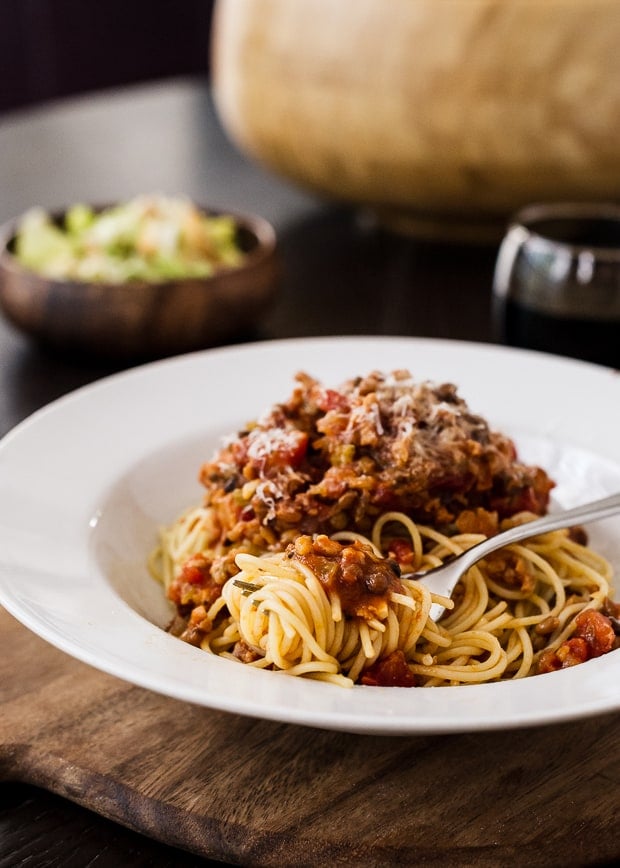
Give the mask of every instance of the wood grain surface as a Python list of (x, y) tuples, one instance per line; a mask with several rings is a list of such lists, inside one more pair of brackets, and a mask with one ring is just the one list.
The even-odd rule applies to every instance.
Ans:
[(617, 813), (620, 803), (620, 758), (616, 749), (620, 723), (618, 716), (605, 716), (549, 728), (435, 737), (395, 738), (350, 735), (250, 719), (189, 705), (130, 685), (80, 663), (48, 645), (0, 609), (0, 778), (38, 785), (160, 841), (212, 859), (251, 865), (388, 865), (405, 864), (495, 866), (499, 864), (566, 865), (610, 861), (620, 853)]

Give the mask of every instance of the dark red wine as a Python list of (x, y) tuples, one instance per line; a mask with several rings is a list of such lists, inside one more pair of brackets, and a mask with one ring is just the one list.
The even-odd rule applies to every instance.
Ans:
[(620, 369), (620, 320), (578, 319), (545, 314), (509, 300), (504, 306), (501, 315), (501, 329), (503, 341), (509, 345), (544, 351), (589, 361)]
[(620, 221), (617, 217), (605, 216), (595, 217), (589, 216), (575, 217), (569, 219), (548, 217), (532, 221), (528, 226), (534, 231), (541, 236), (550, 240), (582, 247), (615, 250), (620, 249)]

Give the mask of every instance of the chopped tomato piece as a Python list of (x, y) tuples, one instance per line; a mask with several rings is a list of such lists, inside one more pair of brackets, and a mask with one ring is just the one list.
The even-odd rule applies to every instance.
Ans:
[(308, 445), (308, 436), (305, 432), (292, 428), (273, 428), (265, 430), (256, 428), (247, 436), (246, 451), (246, 458), (253, 467), (263, 474), (289, 467), (295, 469), (300, 465), (306, 454)]
[(586, 610), (575, 617), (576, 628), (575, 635), (584, 639), (587, 644), (590, 657), (598, 657), (612, 650), (615, 644), (615, 633), (610, 619), (600, 612), (593, 610)]
[(589, 651), (587, 643), (582, 637), (574, 637), (564, 642), (557, 650), (556, 654), (561, 664), (561, 668), (565, 668), (585, 662), (589, 657)]
[(213, 563), (202, 554), (197, 554), (190, 557), (183, 566), (178, 580), (180, 583), (199, 584), (203, 584), (206, 580), (210, 578), (210, 570)]
[(328, 388), (321, 390), (317, 398), (317, 407), (324, 412), (328, 412), (333, 410), (342, 411), (346, 411), (350, 410), (350, 405), (346, 396), (340, 392)]
[(575, 631), (573, 637), (565, 641), (554, 651), (549, 650), (543, 653), (538, 662), (537, 671), (541, 673), (553, 671), (582, 663), (592, 658), (598, 657), (612, 650), (616, 644), (616, 637), (611, 620), (603, 613), (593, 610), (585, 610), (575, 617)]
[(415, 687), (417, 683), (415, 676), (410, 670), (402, 651), (398, 650), (393, 652), (387, 657), (377, 661), (363, 672), (361, 678), (361, 684), (368, 686), (403, 687)]
[(193, 607), (203, 604), (211, 605), (221, 594), (221, 587), (214, 579), (211, 574), (212, 562), (201, 553), (192, 556), (185, 562), (178, 575), (170, 585), (167, 592), (167, 596), (176, 606), (180, 614), (187, 615)]
[(411, 566), (414, 562), (415, 557), (413, 547), (411, 541), (403, 538), (395, 538), (390, 540), (387, 546), (389, 557), (395, 559), (400, 566)]

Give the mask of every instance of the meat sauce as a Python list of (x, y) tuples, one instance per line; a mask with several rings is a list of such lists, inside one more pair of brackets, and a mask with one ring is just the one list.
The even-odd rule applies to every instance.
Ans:
[[(313, 537), (303, 535), (287, 548), (288, 556), (311, 569), (328, 592), (332, 591), (337, 594), (344, 614), (367, 619), (374, 617), (385, 618), (390, 593), (403, 591), (398, 563), (393, 559), (379, 559), (369, 547), (357, 541), (344, 546), (324, 535)], [(397, 650), (366, 668), (361, 674), (360, 683), (366, 686), (413, 687), (418, 683), (410, 670), (403, 652)]]
[(387, 606), (390, 593), (403, 591), (398, 564), (392, 560), (377, 557), (369, 547), (357, 541), (344, 545), (324, 535), (311, 536), (303, 535), (287, 548), (287, 556), (309, 568), (317, 577), (329, 595), (330, 590), (338, 597), (343, 613), (368, 620), (374, 617), (385, 618), (387, 614)]
[(543, 652), (538, 662), (537, 671), (540, 674), (558, 670), (585, 662), (590, 659), (598, 657), (611, 651), (617, 646), (617, 639), (612, 619), (601, 612), (593, 610), (584, 610), (575, 617), (575, 629), (573, 635), (565, 641), (556, 649)]
[(417, 687), (417, 679), (408, 666), (404, 653), (400, 650), (396, 650), (386, 657), (375, 662), (362, 673), (360, 683), (366, 686), (399, 687)]
[(525, 510), (544, 514), (553, 484), (542, 469), (521, 464), (511, 439), (490, 429), (485, 420), (471, 412), (452, 384), (415, 383), (408, 371), (396, 371), (387, 376), (378, 372), (346, 382), (339, 390), (326, 388), (305, 373), (297, 374), (298, 385), (286, 402), (276, 405), (232, 439), (201, 470), (200, 478), (206, 489), (205, 505), (216, 505), (221, 513), (222, 538), (229, 534), (258, 543), (268, 529), (274, 550), (287, 534), (330, 534), (346, 528), (367, 534), (378, 514), (390, 510), (404, 511), (413, 519), (440, 528), (449, 528), (464, 510), (482, 508), (503, 518)]
[[(189, 559), (167, 592), (185, 626), (184, 639), (198, 645), (209, 626), (206, 609), (221, 593), (222, 584), (238, 571), (234, 559), (237, 552), (282, 552), (312, 570), (329, 594), (338, 597), (343, 614), (368, 620), (386, 618), (390, 594), (404, 591), (399, 572), (416, 566), (414, 553), (408, 539), (384, 540), (389, 558), (380, 558), (360, 541), (343, 545), (330, 537), (337, 531), (348, 530), (368, 535), (378, 515), (393, 509), (446, 532), (497, 534), (503, 521), (520, 512), (545, 513), (553, 483), (542, 469), (519, 463), (513, 442), (472, 412), (452, 384), (415, 383), (408, 371), (395, 371), (388, 375), (375, 372), (330, 390), (303, 372), (297, 375), (297, 386), (287, 401), (278, 404), (233, 437), (201, 468), (200, 479), (206, 489), (204, 505), (211, 509), (219, 534), (209, 558), (201, 554)], [(618, 616), (586, 610), (575, 619), (575, 633), (555, 651), (542, 654), (537, 671), (544, 673), (585, 661), (617, 647)], [(415, 680), (401, 652), (395, 652), (364, 670), (360, 682), (370, 685), (415, 686)], [(516, 556), (500, 552), (489, 560), (490, 574), (504, 585), (528, 593), (534, 580), (527, 564)], [(540, 638), (557, 628), (552, 623), (540, 625)], [(251, 649), (239, 648), (240, 659), (247, 659)]]

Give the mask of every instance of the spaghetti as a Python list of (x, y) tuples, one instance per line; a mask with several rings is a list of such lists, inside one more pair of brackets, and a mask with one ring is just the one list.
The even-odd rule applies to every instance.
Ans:
[[(591, 550), (581, 529), (556, 531), (494, 553), (470, 569), (460, 580), (451, 601), (433, 595), (413, 577), (514, 523), (528, 521), (544, 510), (552, 483), (540, 469), (519, 465), (512, 443), (471, 413), (451, 387), (416, 386), (402, 371), (389, 379), (376, 373), (331, 392), (304, 375), (291, 399), (230, 440), (200, 474), (207, 489), (205, 501), (162, 531), (149, 565), (178, 610), (170, 631), (210, 653), (239, 660), (250, 666), (345, 685), (438, 686), (480, 683), (522, 677), (583, 662), (617, 647), (618, 606), (611, 602), (612, 569), (605, 559)], [(448, 607), (437, 624), (428, 615), (434, 601)]]

